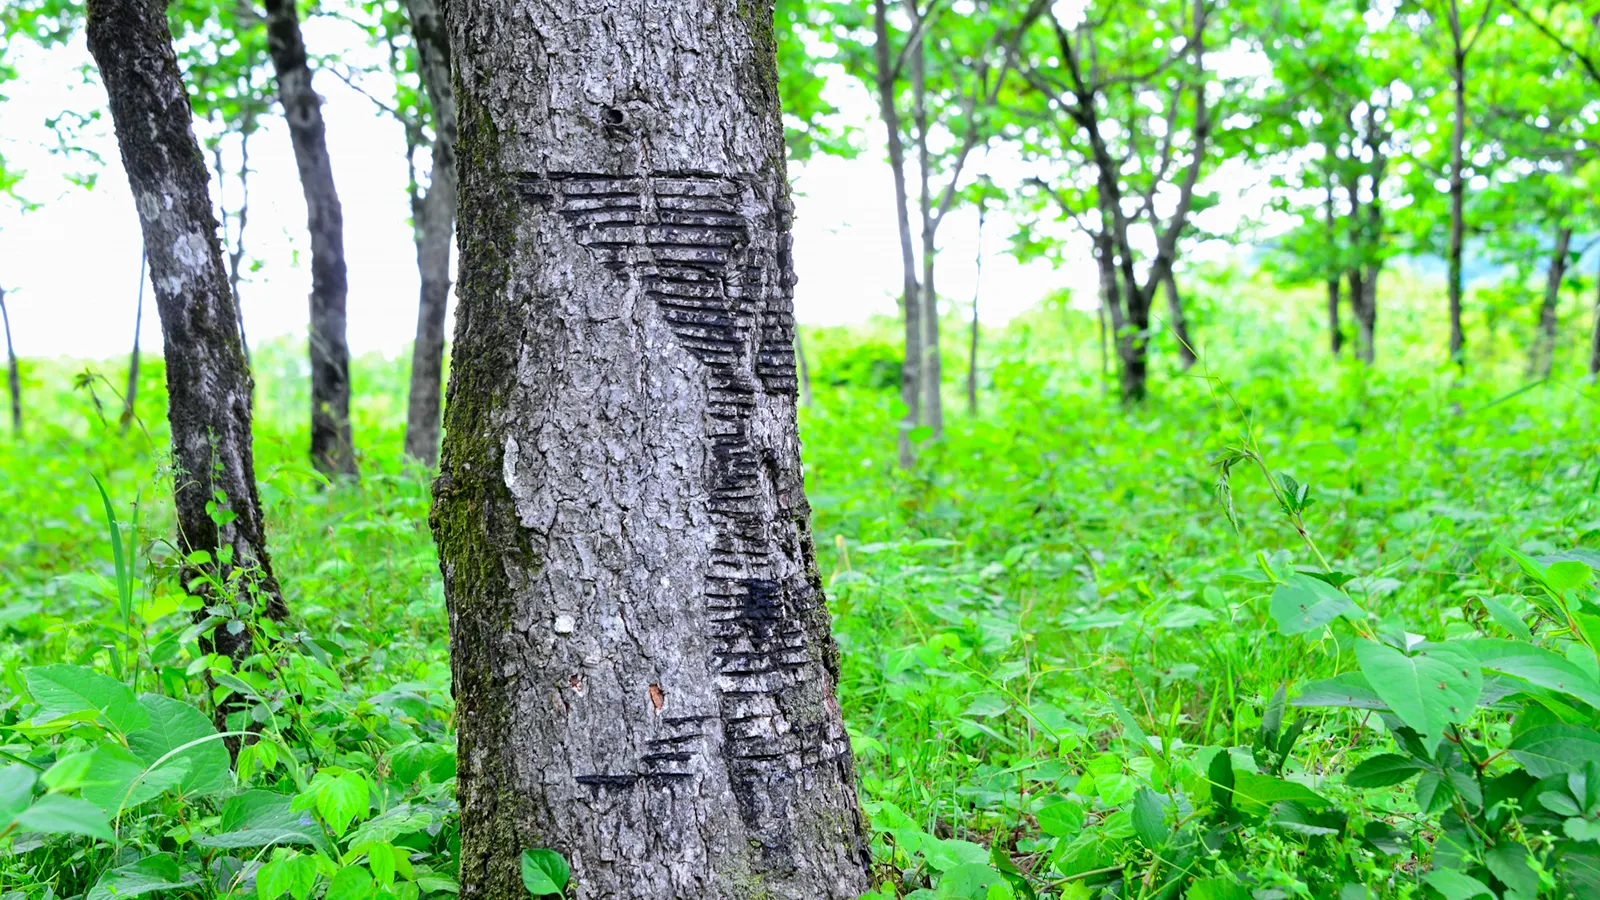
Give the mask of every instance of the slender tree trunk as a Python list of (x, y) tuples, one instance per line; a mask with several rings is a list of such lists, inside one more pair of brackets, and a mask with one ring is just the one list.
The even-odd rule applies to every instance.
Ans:
[[(1344, 340), (1340, 318), (1340, 291), (1341, 279), (1336, 272), (1326, 279), (1329, 332), (1329, 343), (1331, 354), (1336, 358), (1341, 354)], [(1326, 242), (1330, 250), (1336, 246), (1336, 225), (1334, 176), (1331, 170), (1327, 175), (1328, 181), (1326, 186), (1325, 207)]]
[[(158, 0), (96, 0), (87, 7), (87, 39), (107, 92), (123, 162), (141, 222), (146, 257), (162, 327), (168, 389), (179, 549), (183, 552), (206, 551), (214, 561), (204, 566), (223, 579), (238, 570), (267, 617), (282, 618), (287, 614), (267, 554), (263, 516), (255, 482), (251, 430), (251, 379), (238, 335), (237, 312), (227, 284), (202, 154), (191, 129), (192, 110), (174, 56), (164, 5)], [(238, 660), (248, 654), (252, 645), (250, 629), (234, 634), (219, 626), (212, 637), (214, 650)], [(211, 515), (218, 495), (225, 498), (218, 516)]]
[(1558, 230), (1547, 268), (1547, 284), (1539, 312), (1537, 330), (1529, 361), (1528, 371), (1533, 377), (1546, 378), (1551, 374), (1557, 335), (1558, 313), (1560, 290), (1564, 281), (1573, 229), (1563, 227)]
[(518, 873), (522, 848), (551, 846), (571, 861), (576, 897), (622, 900), (845, 900), (867, 890), (870, 855), (855, 792), (855, 767), (835, 694), (839, 665), (809, 529), (797, 434), (789, 190), (785, 167), (771, 8), (730, 0), (688, 0), (654, 5), (503, 0), (451, 0), (449, 15), (461, 127), (459, 304), (434, 523), (449, 610), (460, 763), (461, 900), (525, 897)]
[(312, 282), (309, 339), (311, 374), (311, 457), (314, 468), (330, 478), (358, 478), (350, 419), (349, 352), (346, 337), (347, 276), (343, 240), (343, 218), (328, 152), (320, 97), (314, 89), (294, 0), (266, 0), (269, 53), (272, 58), (307, 208), (312, 254)]
[(1173, 273), (1169, 270), (1163, 279), (1173, 332), (1177, 342), (1181, 369), (1186, 372), (1198, 361), (1193, 338), (1190, 333), (1181, 297)]
[(894, 183), (903, 275), (901, 308), (904, 328), (904, 347), (901, 380), (901, 398), (907, 409), (898, 434), (898, 454), (900, 467), (909, 468), (914, 462), (915, 450), (910, 438), (910, 433), (922, 423), (920, 378), (921, 336), (919, 287), (910, 220), (910, 206), (905, 168), (905, 153), (897, 100), (898, 81), (894, 68), (896, 64), (890, 41), (887, 11), (888, 0), (874, 0), (875, 60), (880, 112), (886, 127), (888, 152)]
[(1099, 329), (1101, 374), (1103, 381), (1109, 379), (1108, 326), (1108, 311), (1114, 327), (1109, 330), (1113, 339), (1120, 330), (1120, 305), (1117, 270), (1114, 256), (1113, 241), (1108, 231), (1109, 225), (1103, 224), (1101, 230), (1095, 233), (1093, 237), (1095, 259), (1099, 276)]
[(7, 375), (12, 429), (15, 434), (20, 436), (22, 429), (22, 411), (19, 363), (14, 348), (9, 322), (9, 314), (5, 302), (5, 291), (0, 287), (0, 324), (4, 327), (7, 355)]
[(1588, 374), (1592, 377), (1600, 376), (1600, 271), (1597, 271), (1596, 284), (1596, 299), (1594, 309), (1594, 318), (1591, 335), (1591, 352), (1588, 365)]
[(979, 305), (981, 293), (981, 281), (983, 257), (983, 236), (986, 214), (985, 204), (980, 200), (978, 209), (977, 248), (975, 256), (975, 274), (972, 304), (966, 388), (969, 414), (976, 414), (978, 410), (977, 387), (978, 356), (980, 336), (980, 324)]
[(141, 262), (136, 304), (136, 315), (132, 349), (130, 355), (129, 371), (123, 411), (120, 420), (120, 431), (126, 434), (136, 414), (136, 402), (141, 358), (140, 343), (144, 289), (146, 281), (146, 261), (141, 251)]
[(803, 345), (801, 331), (797, 323), (795, 330), (795, 353), (798, 364), (799, 386), (799, 405), (806, 408), (812, 407), (814, 401), (808, 363)]
[(1128, 302), (1127, 322), (1120, 332), (1117, 346), (1121, 360), (1120, 371), (1120, 385), (1122, 398), (1125, 403), (1136, 404), (1143, 402), (1148, 396), (1148, 370), (1149, 308), (1141, 296), (1137, 283), (1124, 279), (1121, 290)]
[(919, 318), (921, 323), (919, 377), (921, 388), (921, 422), (930, 429), (935, 440), (943, 436), (942, 401), (942, 366), (940, 352), (938, 298), (935, 279), (937, 221), (935, 217), (931, 185), (931, 168), (929, 122), (927, 103), (925, 42), (916, 0), (905, 0), (904, 5), (917, 32), (909, 53), (910, 76), (919, 173), (919, 207), (922, 269)]
[(1348, 274), (1348, 278), (1353, 310), (1357, 323), (1357, 356), (1360, 361), (1369, 365), (1375, 361), (1376, 287), (1377, 268), (1369, 266), (1362, 269), (1352, 269)]
[[(241, 343), (248, 364), (250, 360), (250, 349), (242, 314), (242, 300), (239, 287), (245, 250), (245, 231), (248, 223), (250, 166), (248, 149), (250, 137), (254, 129), (254, 116), (248, 118), (240, 133), (240, 146), (241, 158), (239, 172), (241, 199), (237, 217), (237, 229), (233, 243), (227, 249), (228, 275), (230, 292), (233, 297), (239, 320)], [(222, 177), (220, 161), (217, 169), (219, 181)]]
[(407, 0), (411, 25), (419, 56), (421, 76), (433, 113), (434, 137), (428, 192), (413, 206), (421, 293), (413, 352), (405, 445), (406, 455), (431, 467), (438, 461), (445, 318), (450, 287), (450, 265), (457, 191), (455, 148), (457, 126), (454, 94), (450, 79), (449, 40), (437, 0)]
[(1464, 233), (1464, 136), (1466, 112), (1465, 79), (1466, 56), (1461, 46), (1461, 37), (1455, 4), (1452, 0), (1451, 7), (1455, 46), (1453, 59), (1454, 103), (1451, 145), (1451, 170), (1449, 184), (1451, 221), (1448, 254), (1448, 296), (1450, 323), (1450, 358), (1460, 367), (1465, 368), (1464, 339), (1462, 320), (1464, 282), (1463, 263)]

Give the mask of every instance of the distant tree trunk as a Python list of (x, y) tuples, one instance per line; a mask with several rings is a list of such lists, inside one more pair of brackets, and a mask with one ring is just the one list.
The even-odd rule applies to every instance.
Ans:
[(798, 363), (799, 385), (799, 402), (802, 407), (811, 408), (814, 402), (807, 358), (804, 350), (800, 328), (796, 324), (795, 331), (795, 353)]
[[(1336, 271), (1326, 279), (1329, 332), (1329, 343), (1331, 354), (1337, 358), (1341, 353), (1344, 339), (1340, 317), (1340, 286), (1341, 280)], [(1330, 171), (1327, 176), (1325, 200), (1326, 245), (1331, 249), (1336, 245), (1335, 187), (1333, 173)]]
[[(264, 606), (258, 611), (278, 620), (287, 614), (267, 553), (262, 510), (254, 478), (251, 427), (252, 383), (240, 343), (236, 308), (228, 288), (202, 154), (191, 129), (192, 111), (174, 55), (164, 4), (156, 0), (98, 0), (87, 7), (87, 40), (106, 88), (122, 158), (141, 223), (145, 255), (162, 324), (175, 474), (174, 489), (180, 552), (206, 551), (214, 561), (203, 566), (223, 579), (238, 570)], [(236, 634), (217, 627), (211, 648), (238, 661), (251, 651), (251, 630)], [(225, 497), (224, 514), (214, 519), (210, 508), (219, 494)], [(231, 547), (231, 563), (217, 551)]]
[(1181, 297), (1173, 274), (1169, 270), (1163, 280), (1168, 303), (1173, 332), (1177, 342), (1181, 369), (1186, 372), (1197, 362), (1197, 358), (1193, 338), (1190, 333)]
[(307, 209), (312, 255), (309, 343), (311, 370), (311, 457), (314, 468), (330, 478), (358, 478), (350, 419), (349, 353), (346, 336), (346, 299), (348, 287), (343, 240), (343, 218), (328, 152), (320, 97), (314, 89), (294, 0), (266, 0), (269, 53), (273, 61)]
[(885, 123), (889, 158), (894, 181), (898, 232), (900, 240), (903, 277), (901, 308), (903, 321), (904, 345), (901, 379), (901, 398), (907, 409), (898, 434), (898, 459), (901, 467), (908, 468), (914, 463), (915, 451), (909, 434), (922, 423), (920, 373), (922, 331), (919, 314), (920, 294), (910, 221), (910, 208), (905, 167), (905, 154), (897, 101), (896, 61), (890, 45), (887, 11), (888, 0), (874, 0), (875, 62), (880, 113)]
[(930, 184), (932, 173), (926, 79), (925, 29), (921, 23), (917, 0), (905, 0), (904, 5), (916, 30), (909, 53), (910, 76), (918, 158), (922, 277), (920, 286), (921, 358), (918, 373), (921, 386), (921, 422), (930, 429), (935, 440), (943, 436), (942, 397), (942, 365), (940, 351), (938, 297), (935, 280), (937, 222), (934, 211), (934, 201)]
[(855, 791), (854, 764), (835, 693), (839, 665), (808, 524), (796, 428), (791, 203), (785, 167), (771, 8), (732, 0), (688, 0), (654, 5), (503, 0), (451, 0), (449, 15), (460, 116), (459, 304), (434, 523), (449, 610), (460, 758), (461, 900), (525, 897), (517, 866), (523, 847), (551, 846), (571, 861), (576, 896), (617, 900), (847, 900), (867, 890), (870, 854)]
[(14, 348), (9, 322), (9, 316), (5, 301), (5, 291), (0, 287), (0, 324), (3, 324), (5, 334), (8, 364), (7, 369), (12, 429), (15, 434), (20, 435), (22, 430), (22, 412), (19, 364)]
[(1462, 322), (1464, 282), (1463, 263), (1464, 239), (1464, 138), (1467, 112), (1466, 103), (1465, 70), (1467, 54), (1464, 46), (1457, 0), (1449, 0), (1449, 22), (1453, 37), (1452, 70), (1454, 108), (1452, 117), (1451, 162), (1449, 184), (1450, 206), (1450, 231), (1448, 253), (1448, 295), (1450, 326), (1450, 358), (1460, 368), (1465, 368), (1464, 337)]
[(1360, 361), (1370, 366), (1375, 360), (1376, 292), (1376, 272), (1368, 269), (1354, 268), (1347, 274), (1353, 311), (1357, 322), (1357, 356)]
[(1588, 373), (1591, 377), (1600, 376), (1600, 271), (1597, 271), (1596, 286), (1596, 299), (1594, 309), (1594, 320), (1592, 325), (1591, 342), (1591, 353), (1588, 366)]
[[(238, 175), (241, 189), (241, 201), (237, 216), (237, 229), (232, 243), (226, 250), (229, 286), (238, 314), (242, 346), (248, 363), (250, 359), (250, 349), (242, 315), (242, 300), (239, 287), (245, 251), (244, 235), (248, 222), (249, 198), (249, 178), (250, 172), (248, 148), (250, 137), (254, 129), (253, 115), (247, 119), (240, 133), (240, 147), (241, 157)], [(217, 170), (219, 183), (222, 176), (219, 157)]]
[(136, 414), (136, 402), (140, 364), (140, 334), (142, 327), (142, 315), (144, 288), (146, 281), (146, 265), (145, 258), (141, 251), (141, 262), (136, 304), (136, 315), (127, 386), (124, 399), (124, 407), (120, 420), (120, 431), (126, 434)]
[(1573, 229), (1563, 227), (1558, 230), (1547, 268), (1547, 284), (1539, 312), (1537, 330), (1530, 357), (1528, 369), (1530, 375), (1539, 378), (1547, 378), (1551, 374), (1557, 334), (1558, 312), (1560, 290), (1564, 281)]
[(980, 324), (979, 305), (981, 293), (981, 281), (983, 257), (983, 233), (986, 215), (986, 205), (980, 200), (978, 210), (977, 247), (975, 255), (975, 277), (972, 303), (968, 361), (966, 385), (968, 412), (975, 415), (978, 411), (977, 384), (978, 355), (980, 336)]
[[(1108, 331), (1114, 340), (1121, 329), (1119, 287), (1117, 270), (1114, 255), (1114, 242), (1108, 230), (1109, 226), (1103, 223), (1101, 229), (1093, 234), (1094, 253), (1099, 277), (1099, 308), (1098, 312), (1099, 326), (1101, 373), (1102, 379), (1109, 379)], [(1108, 312), (1114, 327), (1108, 328)]]
[(410, 20), (419, 56), (421, 76), (433, 113), (434, 136), (428, 192), (412, 204), (421, 292), (413, 351), (405, 444), (406, 455), (430, 467), (437, 465), (438, 457), (444, 351), (444, 330), (450, 286), (450, 266), (457, 188), (455, 149), (457, 126), (454, 94), (450, 79), (449, 40), (437, 0), (407, 0)]

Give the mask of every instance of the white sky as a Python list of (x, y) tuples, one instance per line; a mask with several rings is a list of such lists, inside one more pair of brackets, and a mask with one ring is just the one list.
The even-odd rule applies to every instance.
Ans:
[[(104, 92), (95, 81), (84, 84), (78, 69), (90, 60), (81, 35), (68, 46), (49, 51), (18, 45), (10, 57), (21, 77), (2, 88), (8, 99), (0, 102), (0, 148), (9, 166), (27, 171), (20, 192), (41, 207), (26, 213), (0, 199), (0, 286), (5, 287), (18, 353), (27, 356), (109, 357), (126, 351), (132, 336), (141, 247), (139, 228), (106, 113), (83, 141), (104, 163), (50, 152), (57, 140), (45, 121), (68, 109), (86, 111), (105, 106)], [(402, 128), (332, 74), (324, 72), (314, 82), (323, 95), (333, 167), (344, 210), (349, 284), (349, 338), (354, 352), (408, 353), (415, 326), (418, 287), (406, 189)], [(881, 127), (863, 90), (840, 84), (835, 101), (857, 118), (873, 146), (855, 161), (825, 158), (790, 169), (796, 186), (797, 315), (805, 323), (829, 324), (863, 320), (873, 314), (893, 314), (901, 280), (890, 174), (880, 149)], [(252, 178), (248, 252), (263, 264), (241, 287), (243, 315), (251, 341), (304, 331), (308, 317), (309, 265), (304, 207), (286, 129), (275, 117), (251, 141)], [(1003, 252), (1012, 228), (1002, 215), (991, 213), (986, 227), (981, 306), (985, 322), (1007, 320), (1066, 284), (1087, 295), (1095, 281), (1086, 256), (1058, 273), (1042, 260), (1023, 267)], [(959, 209), (941, 227), (940, 294), (964, 308), (971, 302), (976, 249), (976, 212)], [(326, 31), (343, 26), (314, 22), (306, 28), (311, 51), (351, 46), (351, 37)], [(160, 347), (159, 323), (147, 293), (142, 344), (154, 351)], [(98, 172), (97, 186), (87, 191), (65, 180), (72, 172)]]

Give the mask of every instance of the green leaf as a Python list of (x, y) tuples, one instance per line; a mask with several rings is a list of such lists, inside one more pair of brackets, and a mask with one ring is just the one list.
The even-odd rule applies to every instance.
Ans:
[(186, 878), (182, 874), (177, 860), (169, 854), (157, 854), (103, 873), (95, 885), (85, 896), (85, 900), (120, 900), (149, 893), (182, 888), (199, 880), (192, 876)]
[(1388, 706), (1378, 695), (1360, 672), (1348, 672), (1331, 678), (1309, 683), (1303, 687), (1300, 693), (1289, 705), (1298, 707), (1335, 707), (1388, 711)]
[(923, 844), (923, 853), (930, 867), (939, 871), (947, 871), (959, 865), (970, 864), (987, 864), (989, 856), (988, 851), (974, 843), (957, 839), (944, 839), (930, 838)]
[(521, 859), (521, 872), (523, 883), (532, 895), (536, 897), (562, 894), (570, 878), (570, 869), (565, 859), (555, 851), (541, 848), (524, 850)]
[(1581, 771), (1586, 763), (1591, 761), (1600, 762), (1600, 734), (1591, 729), (1573, 725), (1555, 724), (1535, 727), (1515, 738), (1509, 747), (1511, 755), (1525, 766), (1529, 773), (1538, 778)]
[(1226, 748), (1221, 748), (1212, 757), (1207, 769), (1207, 775), (1212, 799), (1222, 810), (1231, 810), (1233, 806), (1233, 798), (1235, 783), (1235, 776), (1230, 751)]
[(313, 782), (316, 809), (337, 836), (343, 836), (352, 821), (358, 817), (364, 817), (370, 810), (370, 798), (368, 785), (363, 775), (357, 772), (345, 771), (324, 778), (322, 772)]
[(1517, 893), (1531, 898), (1537, 894), (1541, 879), (1531, 864), (1531, 857), (1527, 848), (1518, 843), (1504, 842), (1491, 849), (1485, 856), (1485, 863), (1492, 874), (1509, 888)]
[(326, 840), (321, 829), (308, 812), (293, 811), (291, 797), (262, 790), (251, 790), (229, 799), (221, 811), (218, 835), (195, 835), (193, 842), (200, 846), (218, 849), (238, 849), (288, 844), (309, 844), (326, 850)]
[(147, 772), (147, 764), (119, 745), (103, 742), (87, 753), (87, 768), (80, 790), (81, 796), (114, 818), (123, 811), (132, 809), (158, 796), (181, 781), (188, 769), (182, 765), (163, 765), (160, 770)]
[(1574, 697), (1594, 708), (1600, 709), (1600, 682), (1563, 657), (1535, 645), (1510, 640), (1477, 639), (1462, 642), (1477, 660), (1482, 668), (1523, 679), (1535, 685)]
[(1048, 835), (1056, 837), (1071, 837), (1079, 833), (1082, 829), (1085, 818), (1084, 808), (1076, 802), (1068, 800), (1051, 804), (1040, 809), (1034, 814), (1042, 831)]
[(1409, 757), (1391, 753), (1378, 755), (1361, 762), (1346, 775), (1346, 782), (1349, 786), (1357, 788), (1373, 788), (1391, 786), (1405, 782), (1424, 769), (1423, 764)]
[(1293, 800), (1309, 808), (1315, 809), (1328, 806), (1331, 802), (1303, 785), (1271, 776), (1235, 771), (1234, 803), (1242, 810), (1253, 815), (1264, 815), (1273, 804), (1286, 800)]
[(292, 881), (292, 877), (289, 858), (272, 860), (264, 865), (255, 873), (255, 879), (258, 900), (274, 900), (288, 891)]
[(1231, 879), (1218, 877), (1195, 880), (1185, 895), (1188, 900), (1251, 900), (1251, 894), (1247, 887)]
[(38, 776), (36, 770), (29, 766), (19, 763), (0, 768), (0, 831), (29, 805)]
[(1445, 869), (1435, 869), (1423, 876), (1423, 881), (1444, 896), (1448, 900), (1470, 900), (1475, 897), (1487, 895), (1493, 899), (1494, 895), (1489, 887), (1476, 879), (1462, 873)]
[(148, 713), (138, 703), (131, 689), (120, 681), (79, 666), (57, 664), (23, 669), (23, 675), (29, 692), (41, 707), (35, 721), (45, 722), (75, 713), (93, 711), (97, 718), (123, 735), (149, 725)]
[(1165, 808), (1160, 797), (1147, 788), (1141, 788), (1135, 796), (1132, 812), (1132, 819), (1135, 831), (1140, 840), (1148, 849), (1157, 850), (1165, 844), (1168, 833), (1165, 823)]
[(1319, 630), (1335, 619), (1359, 609), (1353, 601), (1342, 591), (1325, 582), (1301, 573), (1293, 573), (1286, 581), (1275, 588), (1271, 596), (1270, 609), (1282, 635), (1294, 635)]
[(176, 699), (147, 693), (139, 698), (140, 705), (147, 711), (151, 725), (128, 734), (128, 744), (133, 753), (148, 765), (154, 765), (169, 753), (173, 754), (160, 767), (182, 766), (185, 774), (177, 783), (177, 790), (186, 795), (201, 796), (231, 787), (233, 782), (228, 752), (212, 723), (201, 712)]
[(1438, 739), (1448, 724), (1464, 722), (1472, 714), (1482, 687), (1482, 676), (1476, 660), (1469, 652), (1452, 645), (1426, 645), (1410, 655), (1374, 641), (1363, 640), (1356, 643), (1356, 654), (1360, 669), (1375, 692), (1400, 720), (1426, 738)]
[(15, 821), (19, 829), (49, 834), (76, 834), (110, 841), (116, 839), (106, 815), (92, 803), (79, 799), (53, 794), (44, 797), (16, 817)]
[(335, 872), (323, 900), (370, 900), (374, 893), (372, 876), (366, 869), (359, 866), (346, 866)]

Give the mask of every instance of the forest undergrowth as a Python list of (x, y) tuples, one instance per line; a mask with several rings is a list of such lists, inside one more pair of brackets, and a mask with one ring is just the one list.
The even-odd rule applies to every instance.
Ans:
[[(800, 415), (818, 555), (844, 662), (839, 690), (859, 764), (881, 898), (1283, 898), (1600, 896), (1600, 614), (1591, 566), (1600, 569), (1600, 443), (1593, 386), (1574, 379), (1523, 385), (1517, 361), (1488, 347), (1467, 373), (1395, 352), (1371, 370), (1331, 361), (1281, 313), (1236, 326), (1231, 348), (1186, 374), (1161, 368), (1162, 391), (1141, 408), (1126, 411), (1106, 392), (1085, 318), (1047, 307), (987, 336), (979, 413), (959, 415), (908, 471), (895, 465), (894, 348), (869, 327), (808, 331), (814, 403)], [(228, 584), (183, 587), (171, 546), (160, 364), (145, 365), (139, 420), (119, 434), (118, 364), (30, 366), (28, 430), (0, 444), (0, 900), (85, 897), (444, 898), (455, 892), (454, 752), (446, 614), (428, 522), (428, 476), (401, 463), (404, 365), (370, 358), (356, 366), (355, 438), (363, 452), (361, 484), (327, 490), (305, 462), (298, 348), (257, 347), (257, 455), (273, 560), (294, 614), (282, 627), (252, 621), (251, 598)], [(203, 651), (197, 608), (210, 628), (260, 629), (262, 652), (239, 671)], [(557, 854), (530, 855), (530, 889), (573, 892)]]

